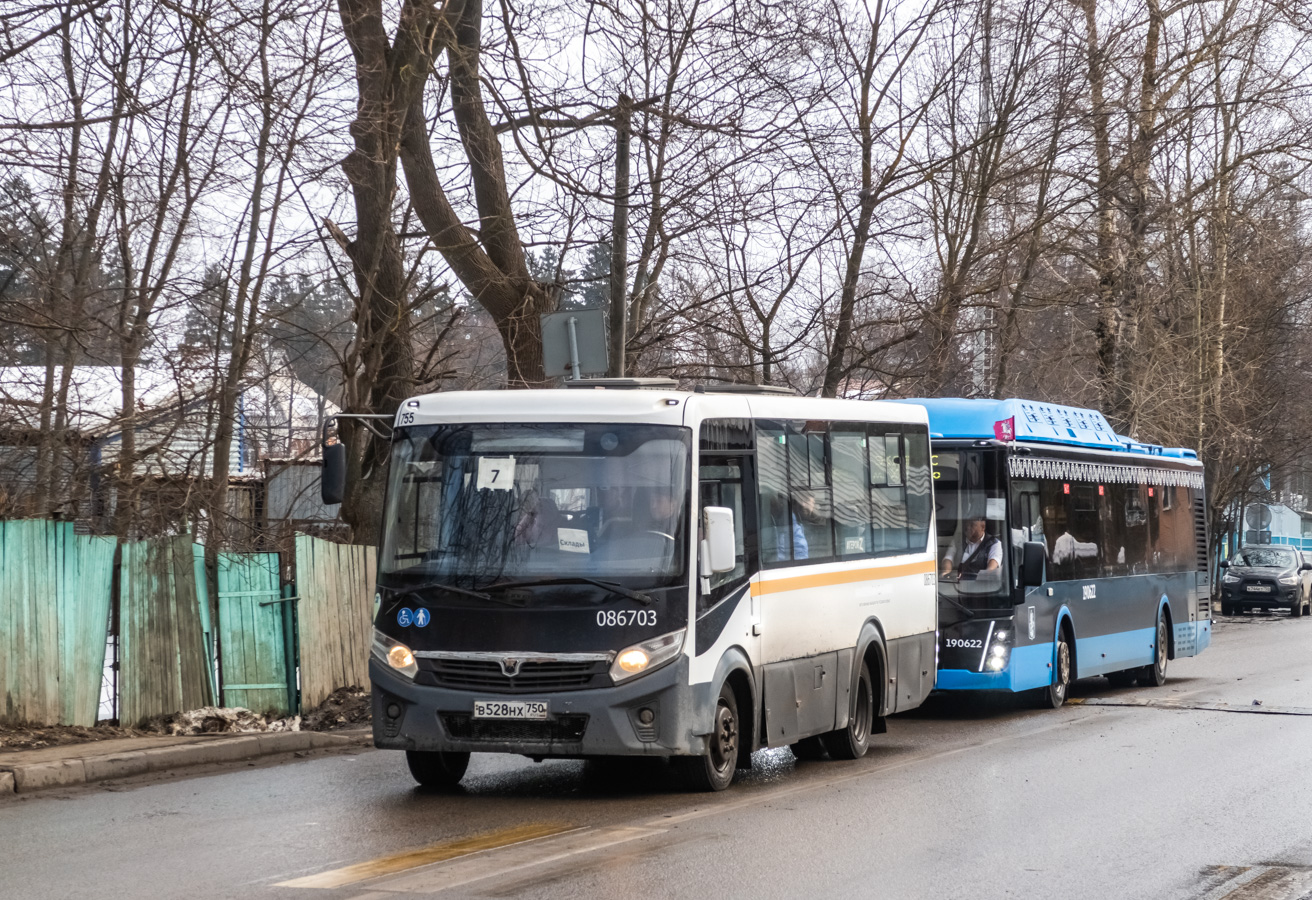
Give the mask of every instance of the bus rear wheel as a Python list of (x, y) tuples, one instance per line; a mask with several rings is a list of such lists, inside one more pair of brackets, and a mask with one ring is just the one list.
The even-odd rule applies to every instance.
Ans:
[(702, 755), (694, 757), (674, 757), (671, 761), (677, 772), (690, 789), (703, 792), (712, 792), (724, 790), (731, 784), (736, 770), (740, 739), (737, 700), (731, 685), (727, 682), (721, 688), (714, 715), (712, 732), (706, 737), (706, 750)]
[(470, 759), (470, 752), (440, 751), (406, 751), (407, 764), (414, 779), (422, 787), (434, 789), (449, 789), (455, 787), (465, 775)]
[(1057, 640), (1054, 657), (1055, 664), (1051, 683), (1046, 687), (1038, 689), (1038, 707), (1046, 709), (1058, 709), (1065, 703), (1071, 676), (1071, 659), (1070, 648), (1063, 633)]
[(863, 660), (857, 682), (855, 703), (847, 726), (822, 735), (822, 740), (831, 757), (837, 760), (855, 760), (864, 756), (868, 748), (875, 715), (873, 683), (867, 663)]
[(1155, 634), (1155, 655), (1153, 663), (1140, 669), (1138, 675), (1138, 684), (1143, 687), (1157, 687), (1163, 685), (1166, 681), (1169, 652), (1167, 625), (1165, 616), (1159, 614)]

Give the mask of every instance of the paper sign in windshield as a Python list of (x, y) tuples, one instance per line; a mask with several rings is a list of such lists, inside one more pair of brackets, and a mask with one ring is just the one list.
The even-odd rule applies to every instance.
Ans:
[(582, 529), (557, 528), (559, 549), (564, 552), (582, 553), (589, 554), (590, 549), (587, 531)]
[(512, 455), (508, 457), (479, 457), (475, 488), (477, 490), (489, 489), (494, 490), (512, 490), (515, 478), (515, 459)]

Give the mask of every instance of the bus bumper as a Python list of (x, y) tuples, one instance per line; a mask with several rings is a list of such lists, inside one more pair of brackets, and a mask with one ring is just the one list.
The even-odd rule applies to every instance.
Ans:
[[(668, 665), (620, 685), (602, 689), (560, 692), (545, 696), (529, 694), (501, 694), (419, 685), (395, 674), (376, 659), (370, 659), (374, 745), (380, 749), (517, 753), (532, 757), (648, 756), (695, 755), (704, 752), (704, 738), (693, 734), (694, 716), (687, 658), (680, 657)], [(474, 700), (548, 699), (550, 719), (543, 721), (472, 719)], [(642, 710), (650, 710), (654, 717), (649, 725), (639, 719)]]
[(962, 669), (939, 669), (935, 690), (980, 690), (1018, 692), (1048, 686), (1052, 681), (1052, 662), (1055, 652), (1053, 643), (1041, 643), (1012, 648), (1006, 669), (996, 672), (980, 672)]

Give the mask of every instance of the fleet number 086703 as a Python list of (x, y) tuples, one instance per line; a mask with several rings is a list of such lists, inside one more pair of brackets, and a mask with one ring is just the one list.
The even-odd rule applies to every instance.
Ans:
[(601, 627), (615, 627), (635, 625), (644, 626), (653, 626), (657, 624), (657, 614), (655, 610), (647, 610), (611, 610), (599, 611), (596, 615), (597, 625)]

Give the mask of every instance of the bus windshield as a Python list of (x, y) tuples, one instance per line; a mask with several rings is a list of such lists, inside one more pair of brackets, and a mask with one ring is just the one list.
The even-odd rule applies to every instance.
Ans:
[(664, 587), (686, 579), (688, 482), (691, 432), (672, 426), (596, 424), (514, 424), (435, 425), (398, 429), (393, 445), (382, 549), (378, 564), (381, 579), (399, 588), (426, 581), (475, 590), (502, 583), (548, 579), (586, 578), (612, 580), (632, 589)]
[(1007, 547), (1005, 490), (1002, 474), (1003, 456), (996, 451), (936, 449), (933, 457), (937, 523), (940, 596), (972, 609), (1009, 607), (1009, 558)]

